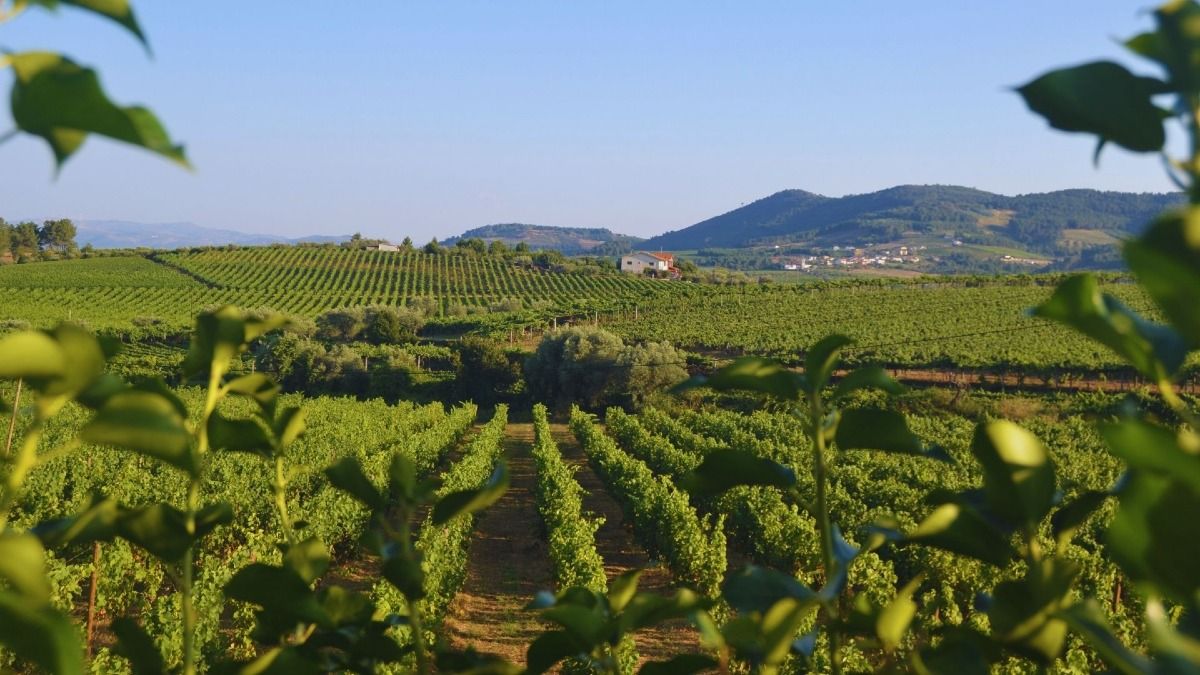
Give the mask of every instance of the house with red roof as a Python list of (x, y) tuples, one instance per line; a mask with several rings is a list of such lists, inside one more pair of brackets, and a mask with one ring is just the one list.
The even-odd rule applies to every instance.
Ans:
[(675, 266), (675, 259), (673, 254), (661, 252), (650, 252), (640, 251), (623, 256), (619, 264), (622, 272), (641, 275), (648, 274), (676, 278), (680, 277), (680, 271)]

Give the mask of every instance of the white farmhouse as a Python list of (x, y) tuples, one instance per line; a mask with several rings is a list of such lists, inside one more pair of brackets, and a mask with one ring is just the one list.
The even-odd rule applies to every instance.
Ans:
[(648, 270), (657, 273), (667, 274), (678, 277), (679, 271), (674, 265), (674, 255), (666, 253), (655, 253), (640, 251), (623, 256), (620, 261), (620, 268), (622, 272), (641, 275), (647, 273)]

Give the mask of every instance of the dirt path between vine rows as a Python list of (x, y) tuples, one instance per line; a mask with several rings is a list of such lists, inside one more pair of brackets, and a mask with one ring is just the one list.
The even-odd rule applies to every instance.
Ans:
[[(621, 507), (607, 491), (601, 479), (590, 467), (582, 450), (574, 436), (564, 424), (551, 424), (552, 435), (566, 462), (579, 468), (575, 476), (586, 493), (583, 502), (585, 511), (604, 518), (604, 522), (596, 534), (597, 550), (604, 562), (606, 574), (610, 580), (634, 568), (644, 568), (638, 589), (665, 594), (672, 592), (672, 577), (665, 565), (650, 558), (645, 549), (636, 542), (630, 527), (626, 525)], [(634, 636), (642, 661), (665, 659), (680, 653), (699, 651), (698, 633), (687, 623), (678, 624), (639, 631)]]
[(535, 499), (536, 469), (530, 453), (533, 437), (533, 426), (527, 423), (510, 423), (505, 430), (504, 446), (510, 473), (510, 487), (501, 499), (478, 517), (470, 548), (467, 576), (463, 588), (455, 597), (443, 625), (445, 638), (456, 648), (474, 647), (477, 651), (499, 655), (513, 663), (524, 664), (526, 648), (544, 628), (536, 613), (522, 609), (539, 590), (553, 590), (554, 580)]

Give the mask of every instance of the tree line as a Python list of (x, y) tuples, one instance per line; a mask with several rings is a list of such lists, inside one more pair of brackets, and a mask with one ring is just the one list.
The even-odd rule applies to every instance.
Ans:
[(44, 220), (40, 225), (33, 221), (23, 221), (11, 224), (0, 217), (0, 263), (61, 259), (76, 257), (81, 253), (76, 241), (77, 230), (74, 223), (69, 219)]

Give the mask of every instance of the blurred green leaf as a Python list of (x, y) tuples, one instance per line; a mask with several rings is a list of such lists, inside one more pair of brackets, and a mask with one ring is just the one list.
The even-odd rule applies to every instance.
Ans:
[(361, 467), (357, 458), (351, 457), (345, 457), (325, 470), (326, 475), (334, 486), (341, 490), (346, 492), (372, 510), (377, 510), (383, 507), (384, 501), (379, 492), (366, 476)]
[(918, 575), (902, 588), (881, 611), (876, 622), (876, 633), (881, 643), (887, 651), (894, 650), (901, 644), (903, 637), (916, 614), (917, 607), (912, 597), (923, 580), (923, 575)]
[(69, 617), (50, 606), (30, 603), (26, 597), (7, 590), (0, 590), (0, 642), (20, 659), (36, 665), (47, 672), (56, 675), (80, 675), (84, 672), (83, 651), (75, 628)]
[(1180, 601), (1190, 601), (1200, 589), (1200, 539), (1200, 519), (1183, 515), (1200, 513), (1200, 494), (1173, 478), (1144, 471), (1133, 471), (1121, 492), (1118, 509), (1110, 524), (1106, 538), (1106, 550), (1132, 579), (1152, 586), (1165, 595)]
[(716, 660), (709, 656), (701, 654), (681, 654), (664, 661), (647, 661), (638, 671), (639, 675), (691, 675), (695, 673), (716, 669), (719, 664)]
[(133, 675), (160, 675), (167, 672), (164, 660), (161, 653), (151, 637), (134, 619), (127, 617), (119, 617), (112, 622), (111, 629), (117, 641), (115, 652), (129, 660)]
[(6, 59), (12, 66), (16, 75), (11, 96), (11, 112), (14, 121), (21, 130), (44, 139), (50, 146), (60, 166), (81, 146), (89, 132), (135, 145), (168, 158), (185, 167), (189, 167), (182, 146), (173, 144), (161, 123), (148, 109), (139, 106), (119, 107), (109, 100), (102, 88), (97, 73), (58, 54), (49, 52), (24, 52), (7, 55)]
[(1057, 615), (1070, 601), (1071, 586), (1080, 571), (1077, 563), (1061, 558), (1046, 558), (1031, 566), (1022, 579), (1003, 582), (996, 587), (988, 614), (993, 631), (1008, 647), (1043, 663), (1051, 663), (1060, 655), (1068, 627)]
[(1101, 423), (1098, 428), (1105, 443), (1113, 454), (1124, 460), (1130, 469), (1140, 470), (1157, 473), (1189, 485), (1193, 491), (1200, 492), (1200, 435), (1186, 429), (1175, 431), (1136, 419), (1127, 419), (1113, 423)]
[(613, 579), (610, 583), (607, 595), (609, 606), (613, 612), (619, 612), (624, 609), (636, 594), (642, 571), (641, 569), (635, 569), (626, 572)]
[(234, 452), (246, 452), (268, 458), (272, 457), (272, 440), (261, 424), (253, 419), (230, 419), (225, 417), (217, 410), (209, 418), (207, 426), (209, 445), (212, 450), (222, 450)]
[(1052, 127), (1065, 131), (1092, 133), (1103, 142), (1112, 142), (1134, 152), (1152, 152), (1160, 150), (1166, 142), (1161, 113), (1150, 97), (1167, 90), (1166, 84), (1158, 79), (1134, 75), (1121, 65), (1112, 62), (1102, 61), (1051, 71), (1016, 89), (1031, 110), (1046, 119)]
[(582, 653), (584, 649), (566, 631), (547, 631), (539, 635), (528, 648), (526, 658), (526, 674), (531, 675), (538, 675), (547, 671), (564, 659)]
[(287, 547), (283, 555), (283, 566), (295, 572), (297, 576), (307, 583), (314, 583), (328, 568), (330, 561), (330, 555), (322, 541), (314, 536)]
[(264, 410), (273, 411), (274, 403), (280, 391), (280, 386), (271, 379), (268, 375), (256, 372), (238, 377), (228, 382), (225, 386), (230, 393), (252, 399)]
[(1085, 491), (1074, 500), (1064, 505), (1055, 512), (1051, 519), (1052, 532), (1060, 545), (1064, 545), (1071, 536), (1110, 496), (1106, 491)]
[(841, 450), (879, 450), (896, 453), (920, 455), (925, 453), (924, 443), (909, 430), (906, 419), (902, 414), (888, 410), (858, 408), (841, 411), (834, 441)]
[(1056, 487), (1054, 466), (1041, 442), (1030, 432), (1011, 422), (1000, 420), (977, 425), (971, 448), (972, 452), (982, 466), (984, 477), (984, 494), (987, 505), (995, 514), (1014, 524), (1037, 524), (1048, 513), (1054, 502)]
[(768, 486), (787, 489), (797, 484), (793, 469), (747, 451), (731, 449), (717, 449), (705, 455), (700, 465), (682, 477), (678, 484), (681, 489), (696, 495), (716, 495), (738, 486)]
[(869, 365), (857, 369), (848, 374), (838, 382), (831, 396), (832, 401), (839, 401), (856, 391), (867, 389), (878, 389), (892, 395), (896, 395), (904, 392), (904, 387), (890, 376), (882, 367), (875, 365)]
[(708, 387), (718, 391), (744, 390), (767, 394), (786, 400), (797, 400), (804, 388), (803, 378), (776, 361), (764, 358), (747, 356), (739, 358), (729, 365), (719, 369), (709, 376), (695, 376), (676, 386), (671, 390), (676, 393), (690, 389), (701, 387)]
[(0, 378), (12, 379), (23, 378), (51, 378), (61, 376), (66, 366), (66, 358), (60, 346), (51, 336), (39, 331), (22, 331), (0, 338)]
[(923, 520), (914, 531), (904, 537), (904, 541), (932, 546), (980, 560), (999, 567), (1007, 565), (1016, 553), (1007, 537), (996, 530), (974, 510), (955, 503), (947, 503), (938, 507)]
[(486, 508), (496, 502), (508, 488), (509, 480), (506, 465), (502, 462), (497, 462), (496, 468), (484, 485), (477, 489), (454, 492), (446, 495), (436, 503), (432, 511), (432, 522), (436, 525), (442, 524), (459, 515), (473, 513)]
[(170, 401), (156, 394), (143, 391), (127, 390), (111, 396), (101, 409), (81, 430), (80, 437), (85, 442), (124, 448), (158, 459), (183, 470), (194, 476), (199, 468), (191, 448), (191, 437), (175, 407)]
[(1103, 612), (1094, 599), (1088, 599), (1083, 602), (1073, 605), (1058, 613), (1057, 617), (1065, 621), (1070, 628), (1084, 638), (1087, 643), (1099, 653), (1106, 663), (1118, 671), (1130, 675), (1140, 675), (1154, 672), (1148, 659), (1129, 650), (1114, 634), (1105, 617)]
[(750, 565), (728, 576), (722, 588), (723, 598), (734, 609), (740, 612), (765, 612), (783, 598), (791, 598), (801, 601), (816, 601), (817, 594), (792, 576), (767, 568)]
[(12, 589), (28, 600), (32, 605), (49, 605), (51, 589), (46, 577), (45, 554), (42, 544), (37, 537), (27, 534), (18, 534), (11, 532), (0, 533), (0, 579), (4, 579)]
[(1173, 326), (1184, 335), (1192, 348), (1200, 347), (1200, 283), (1200, 208), (1191, 208), (1162, 215), (1139, 237), (1124, 244), (1124, 258), (1146, 292), (1156, 303)]
[(238, 570), (223, 588), (227, 597), (256, 605), (295, 620), (314, 623), (327, 627), (333, 625), (323, 607), (305, 581), (291, 569), (259, 563), (253, 563)]
[(1187, 346), (1183, 337), (1168, 327), (1151, 323), (1144, 320), (1110, 295), (1102, 294), (1096, 278), (1091, 275), (1074, 276), (1059, 284), (1052, 297), (1033, 311), (1036, 316), (1060, 322), (1073, 328), (1110, 348), (1144, 375), (1156, 382), (1175, 373), (1186, 358)]
[(148, 48), (147, 39), (136, 19), (131, 5), (128, 0), (14, 0), (14, 9), (19, 9), (26, 4), (31, 4), (40, 6), (50, 10), (56, 10), (59, 5), (71, 6), (90, 11), (115, 22), (125, 28), (138, 38)]
[(838, 354), (842, 348), (852, 343), (851, 339), (843, 335), (833, 334), (820, 340), (808, 349), (806, 356), (805, 365), (806, 392), (820, 391), (827, 384), (835, 369), (838, 359)]

